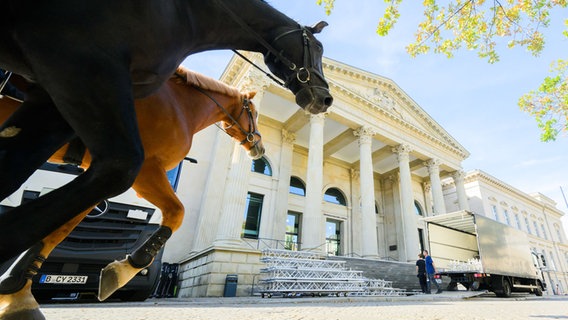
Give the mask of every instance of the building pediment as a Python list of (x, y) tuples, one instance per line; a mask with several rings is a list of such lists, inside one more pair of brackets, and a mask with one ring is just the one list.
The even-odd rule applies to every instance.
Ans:
[(406, 128), (431, 140), (436, 140), (467, 158), (469, 154), (466, 149), (460, 144), (392, 80), (384, 77), (361, 70), (330, 59), (324, 59), (324, 72), (336, 96), (341, 94), (351, 108), (369, 108), (384, 115), (392, 121), (397, 122), (401, 128)]

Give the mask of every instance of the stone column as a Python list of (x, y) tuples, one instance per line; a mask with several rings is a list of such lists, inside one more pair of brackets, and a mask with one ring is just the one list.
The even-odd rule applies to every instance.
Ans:
[(284, 129), (282, 129), (282, 143), (280, 157), (279, 176), (278, 185), (277, 183), (276, 201), (272, 231), (272, 238), (284, 241), (286, 230), (286, 222), (288, 210), (288, 200), (290, 184), (290, 179), (292, 170), (293, 146), (296, 138), (295, 134), (291, 133)]
[[(219, 227), (220, 216), (222, 209), (222, 195), (226, 186), (225, 182), (229, 171), (229, 163), (233, 153), (235, 143), (227, 135), (216, 128), (212, 127), (204, 130), (212, 130), (211, 134), (216, 134), (215, 142), (211, 149), (214, 151), (210, 160), (211, 164), (208, 172), (205, 185), (203, 187), (201, 199), (201, 205), (198, 209), (198, 216), (197, 223), (190, 227), (186, 227), (186, 220), (182, 226), (189, 234), (193, 234), (194, 238), (191, 252), (198, 252), (212, 245), (216, 237), (216, 232)], [(182, 233), (176, 232), (174, 236)]]
[(432, 210), (432, 202), (433, 204), (431, 193), (431, 183), (429, 182), (425, 182), (424, 181), (423, 186), (425, 201), (424, 216), (429, 216), (433, 215)]
[(322, 192), (323, 186), (323, 131), (326, 114), (319, 114), (317, 115), (310, 115), (310, 129), (309, 148), (307, 168), (306, 195), (306, 200), (305, 211), (303, 214), (301, 236), (302, 242), (301, 246), (302, 250), (312, 250), (321, 252), (325, 250), (323, 244), (325, 243), (324, 224), (322, 212), (322, 206), (323, 196)]
[(350, 168), (351, 190), (351, 202), (352, 204), (350, 214), (351, 212), (350, 225), (350, 232), (349, 239), (351, 239), (349, 246), (349, 251), (346, 251), (362, 256), (362, 243), (363, 239), (362, 232), (362, 223), (361, 207), (357, 204), (361, 201), (360, 188), (361, 185), (360, 180), (360, 172), (358, 169)]
[(248, 190), (248, 180), (251, 169), (251, 160), (247, 156), (245, 151), (239, 144), (235, 143), (234, 148), (233, 156), (231, 160), (230, 169), (226, 181), (226, 186), (222, 201), (223, 205), (218, 223), (218, 229), (216, 239), (213, 245), (232, 246), (238, 246), (242, 243), (241, 238), (243, 219), (246, 208), (246, 201)]
[(362, 255), (366, 258), (378, 258), (377, 234), (376, 229), (375, 201), (374, 192), (374, 179), (372, 159), (372, 138), (375, 133), (371, 128), (362, 127), (353, 132), (355, 136), (359, 137), (360, 157), (360, 180), (362, 227)]
[(432, 159), (424, 163), (427, 167), (430, 175), (431, 187), (432, 192), (433, 204), (434, 215), (446, 213), (445, 205), (440, 177), (440, 169), (439, 171), (440, 161), (437, 159)]
[(413, 198), (411, 174), (409, 163), (410, 154), (411, 149), (409, 145), (400, 145), (392, 149), (393, 152), (397, 154), (399, 165), (399, 177), (401, 204), (401, 218), (403, 227), (402, 230), (404, 234), (404, 242), (399, 250), (399, 261), (414, 261), (419, 249), (419, 245), (418, 232), (414, 210), (414, 198)]
[(460, 170), (456, 170), (452, 175), (456, 189), (457, 196), (458, 200), (458, 203), (460, 210), (465, 210), (470, 211), (470, 209), (468, 199), (466, 194), (465, 187), (464, 183), (465, 175), (464, 171)]

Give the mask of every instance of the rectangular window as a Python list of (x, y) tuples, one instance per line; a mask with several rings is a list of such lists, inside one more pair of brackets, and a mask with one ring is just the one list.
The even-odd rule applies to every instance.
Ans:
[(328, 255), (339, 256), (340, 254), (340, 245), (341, 235), (340, 231), (341, 223), (340, 221), (328, 219), (326, 222), (326, 247)]
[(543, 234), (544, 239), (548, 240), (547, 234), (546, 231), (544, 224), (541, 224), (541, 230)]
[(289, 212), (287, 216), (286, 225), (285, 243), (284, 246), (285, 249), (295, 251), (299, 250), (299, 240), (300, 228), (299, 224), (300, 220), (300, 213)]
[(520, 219), (519, 214), (515, 214), (515, 218), (517, 229), (522, 230), (521, 223)]
[(530, 234), (532, 234), (531, 227), (530, 229), (530, 224), (528, 219), (529, 218), (525, 216), (524, 218), (527, 231)]
[(262, 208), (264, 195), (249, 192), (247, 196), (245, 213), (243, 225), (243, 230), (242, 237), (245, 238), (258, 239), (259, 235), (259, 231), (261, 218)]
[(558, 240), (559, 242), (563, 242), (563, 238), (561, 232), (560, 233), (560, 228), (557, 226), (555, 226), (555, 229), (557, 234)]
[(549, 270), (551, 270), (556, 271), (555, 262), (554, 256), (552, 251), (550, 251), (549, 254), (549, 261), (548, 267), (549, 265)]
[(509, 214), (507, 210), (504, 210), (504, 214), (505, 222), (507, 225), (511, 225)]
[(492, 205), (492, 211), (494, 218), (495, 221), (499, 221), (499, 217), (497, 207), (494, 205)]
[(533, 224), (535, 232), (538, 237), (540, 237), (540, 233), (538, 227), (538, 225), (536, 221), (533, 221)]

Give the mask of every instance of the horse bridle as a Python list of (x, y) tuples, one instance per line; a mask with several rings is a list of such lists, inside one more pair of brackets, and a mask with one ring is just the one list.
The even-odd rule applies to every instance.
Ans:
[[(263, 137), (256, 127), (255, 120), (254, 116), (250, 107), (251, 100), (247, 98), (243, 98), (243, 105), (240, 113), (236, 118), (232, 116), (230, 112), (212, 96), (205, 91), (201, 87), (194, 86), (194, 88), (206, 96), (214, 102), (229, 118), (233, 123), (225, 128), (218, 127), (227, 134), (232, 137), (226, 130), (231, 128), (235, 126), (245, 135), (245, 139), (240, 142), (241, 146), (249, 142), (251, 146), (251, 149), (257, 146)], [(242, 127), (238, 121), (242, 116), (246, 112), (249, 119), (249, 130), (247, 131)], [(256, 135), (260, 138), (255, 141), (254, 136)], [(175, 74), (183, 78), (183, 75)]]
[[(271, 54), (275, 56), (275, 60), (279, 60), (290, 69), (293, 73), (285, 78), (285, 82), (281, 81), (265, 71), (249, 59), (237, 51), (231, 50), (252, 65), (278, 84), (289, 89), (291, 82), (296, 78), (300, 84), (308, 84), (311, 79), (311, 74), (310, 69), (314, 70), (313, 66), (310, 66), (310, 51), (308, 31), (306, 27), (298, 25), (298, 29), (294, 29), (286, 31), (274, 38), (271, 43), (274, 43), (280, 39), (290, 34), (297, 32), (302, 32), (303, 40), (303, 61), (304, 65), (298, 68), (296, 64), (291, 61), (282, 54), (283, 50), (279, 51), (272, 45), (263, 38), (245, 22), (222, 1), (219, 1), (220, 6), (230, 15), (232, 19), (250, 34), (254, 36), (260, 44), (268, 50), (268, 54)], [(320, 75), (319, 72), (313, 72), (318, 76), (323, 79), (323, 75)]]
[[(243, 106), (239, 115), (236, 119), (221, 105), (219, 103), (218, 105), (227, 115), (233, 122), (232, 124), (227, 127), (221, 129), (226, 132), (226, 130), (231, 128), (236, 125), (240, 130), (246, 137), (239, 143), (243, 146), (247, 142), (251, 144), (251, 148), (254, 148), (260, 141), (262, 137), (260, 132), (256, 128), (255, 121), (254, 117), (250, 108), (250, 103), (251, 101), (247, 98), (243, 98)], [(249, 119), (249, 130), (248, 132), (242, 127), (238, 121), (242, 116), (246, 112)], [(254, 136), (259, 135), (259, 139), (255, 141)]]

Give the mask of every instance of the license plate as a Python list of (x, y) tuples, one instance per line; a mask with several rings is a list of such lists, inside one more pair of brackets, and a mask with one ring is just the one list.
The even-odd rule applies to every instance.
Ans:
[(39, 283), (52, 284), (84, 284), (87, 282), (88, 276), (68, 275), (41, 275)]

